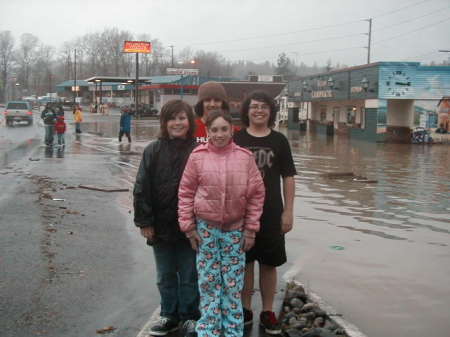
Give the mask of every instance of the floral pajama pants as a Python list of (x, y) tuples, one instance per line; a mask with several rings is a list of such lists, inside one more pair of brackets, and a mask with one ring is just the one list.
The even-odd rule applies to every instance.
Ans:
[(244, 281), (245, 261), (245, 254), (241, 248), (242, 234), (241, 230), (227, 232), (208, 224), (202, 220), (197, 220), (197, 229), (202, 241), (197, 254), (197, 264), (201, 317), (198, 321), (196, 327), (198, 337), (213, 337), (217, 336), (234, 337), (243, 337), (243, 318), (241, 296)]

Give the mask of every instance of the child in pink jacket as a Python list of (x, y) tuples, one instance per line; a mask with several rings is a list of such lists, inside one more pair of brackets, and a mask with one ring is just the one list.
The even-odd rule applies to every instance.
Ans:
[(209, 142), (199, 146), (191, 153), (180, 183), (179, 192), (179, 222), (181, 230), (186, 233), (193, 249), (197, 251), (197, 267), (200, 298), (201, 319), (197, 321), (196, 331), (199, 337), (213, 336), (238, 337), (243, 336), (243, 319), (241, 299), (241, 292), (243, 287), (245, 264), (245, 252), (254, 245), (255, 234), (259, 229), (259, 219), (262, 213), (265, 193), (263, 180), (251, 152), (236, 145), (232, 139), (233, 129), (230, 115), (221, 111), (216, 111), (209, 114), (206, 123)]

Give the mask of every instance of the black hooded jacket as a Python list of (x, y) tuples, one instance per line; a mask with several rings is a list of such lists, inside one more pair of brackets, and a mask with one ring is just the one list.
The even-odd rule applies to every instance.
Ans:
[(178, 188), (188, 157), (196, 145), (195, 140), (191, 139), (184, 140), (180, 139), (165, 139), (161, 138), (151, 143), (145, 148), (137, 175), (133, 193), (134, 197), (134, 222), (137, 227), (145, 227), (152, 226), (155, 230), (155, 239), (147, 244), (152, 244), (155, 242), (174, 242), (178, 240), (187, 240), (184, 234), (180, 231), (178, 221)]

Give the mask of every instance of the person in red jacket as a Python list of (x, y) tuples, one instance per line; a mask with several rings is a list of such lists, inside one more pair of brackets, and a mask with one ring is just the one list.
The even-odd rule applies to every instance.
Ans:
[(58, 144), (59, 146), (64, 147), (65, 145), (65, 139), (64, 135), (66, 130), (66, 124), (64, 120), (64, 116), (60, 115), (61, 116), (58, 116), (55, 124), (55, 128), (57, 136)]
[(196, 330), (198, 337), (216, 336), (233, 337), (242, 336), (244, 325), (241, 297), (244, 282), (245, 260), (245, 252), (253, 246), (256, 233), (259, 229), (265, 193), (264, 184), (251, 151), (236, 145), (232, 139), (233, 130), (231, 115), (222, 111), (210, 112), (206, 120), (206, 125), (209, 138), (208, 143), (199, 145), (191, 154), (186, 165), (180, 184), (178, 209), (180, 229), (189, 238), (192, 248), (197, 251), (197, 265), (201, 318), (197, 321)]

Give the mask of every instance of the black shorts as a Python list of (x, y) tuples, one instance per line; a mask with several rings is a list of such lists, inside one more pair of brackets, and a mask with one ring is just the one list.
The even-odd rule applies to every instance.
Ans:
[(266, 235), (260, 235), (256, 234), (255, 244), (246, 254), (246, 263), (257, 261), (261, 264), (276, 267), (283, 265), (287, 260), (286, 254), (284, 234)]

